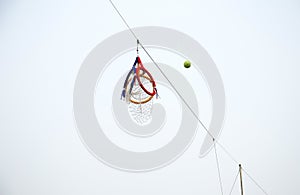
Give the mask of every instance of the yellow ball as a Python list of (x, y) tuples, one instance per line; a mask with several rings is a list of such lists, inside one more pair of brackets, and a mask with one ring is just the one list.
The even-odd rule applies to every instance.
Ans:
[(184, 63), (184, 67), (186, 68), (190, 68), (191, 66), (191, 62), (188, 60), (187, 59)]

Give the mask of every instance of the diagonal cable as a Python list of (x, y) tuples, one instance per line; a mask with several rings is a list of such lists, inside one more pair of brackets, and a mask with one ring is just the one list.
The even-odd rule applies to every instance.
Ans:
[(217, 167), (218, 173), (219, 182), (220, 186), (221, 194), (223, 195), (224, 193), (223, 192), (223, 188), (221, 176), (220, 168), (219, 161), (217, 153), (216, 145), (215, 144), (215, 140), (213, 140), (214, 144), (214, 149), (216, 160)]
[(229, 195), (231, 195), (233, 191), (235, 185), (238, 177), (239, 175), (239, 170), (236, 176), (233, 184), (230, 191)]
[(264, 188), (250, 175), (243, 167), (242, 169), (246, 175), (250, 178), (250, 181), (251, 179), (253, 183), (258, 186), (263, 193), (267, 195), (269, 194), (264, 190)]

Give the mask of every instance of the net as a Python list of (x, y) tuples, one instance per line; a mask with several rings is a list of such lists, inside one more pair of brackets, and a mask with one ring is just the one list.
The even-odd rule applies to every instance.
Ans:
[(121, 99), (125, 100), (128, 105), (128, 111), (131, 117), (137, 124), (142, 125), (146, 125), (151, 121), (152, 117), (151, 115), (153, 102), (152, 103), (152, 99), (155, 94), (157, 95), (156, 85), (154, 80), (151, 74), (145, 68), (142, 63), (140, 58), (137, 57), (131, 69), (127, 75), (123, 86), (123, 90), (121, 95)]
[[(145, 125), (151, 122), (152, 117), (151, 115), (152, 111), (153, 99), (152, 101), (153, 96), (149, 96), (140, 86), (139, 83), (133, 80), (132, 88), (131, 91), (131, 95), (128, 94), (129, 98), (128, 103), (129, 103), (128, 107), (128, 111), (131, 117), (137, 124), (141, 125)], [(140, 80), (144, 87), (149, 89), (153, 86), (149, 78), (145, 75), (144, 75), (140, 77)]]

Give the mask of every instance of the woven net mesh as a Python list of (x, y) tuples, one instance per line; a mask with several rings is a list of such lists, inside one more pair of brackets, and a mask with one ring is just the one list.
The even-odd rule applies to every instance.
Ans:
[[(126, 101), (130, 104), (128, 104), (128, 111), (131, 117), (137, 124), (142, 126), (147, 124), (151, 122), (152, 117), (151, 112), (152, 114), (152, 107), (153, 105), (152, 96), (150, 96), (140, 87), (139, 83), (135, 80), (135, 81), (131, 87), (132, 87), (131, 93), (130, 95), (128, 94), (129, 99)], [(150, 90), (152, 87), (152, 83), (151, 83), (149, 78), (145, 75), (141, 75), (140, 79), (145, 88)]]

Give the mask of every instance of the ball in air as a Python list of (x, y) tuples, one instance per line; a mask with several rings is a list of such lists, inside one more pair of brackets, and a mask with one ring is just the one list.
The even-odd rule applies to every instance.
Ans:
[(190, 68), (191, 66), (191, 62), (188, 60), (187, 59), (184, 63), (184, 67), (186, 68)]

